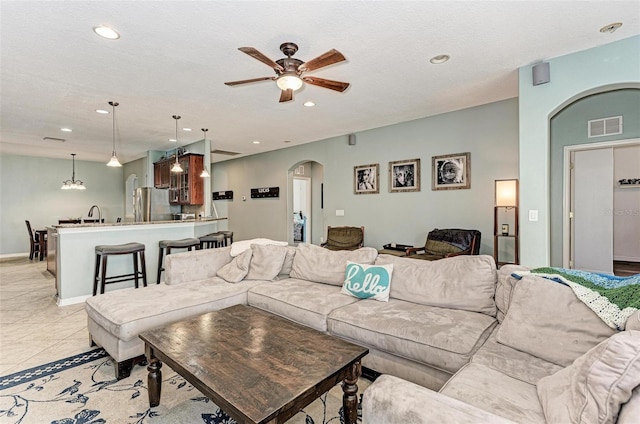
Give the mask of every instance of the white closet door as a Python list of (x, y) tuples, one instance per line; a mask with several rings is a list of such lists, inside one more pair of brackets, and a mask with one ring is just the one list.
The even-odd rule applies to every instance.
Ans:
[(572, 190), (574, 211), (573, 226), (573, 268), (589, 271), (613, 274), (613, 165), (613, 148), (603, 149), (579, 151), (574, 152), (574, 168)]

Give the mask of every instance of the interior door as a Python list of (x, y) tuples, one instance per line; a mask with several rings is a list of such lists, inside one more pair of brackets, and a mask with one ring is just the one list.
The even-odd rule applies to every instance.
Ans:
[(613, 170), (614, 164), (612, 148), (578, 151), (572, 153), (571, 193), (572, 197), (571, 201), (573, 216), (571, 228), (572, 240), (571, 246), (572, 268), (595, 272), (599, 272), (613, 274)]

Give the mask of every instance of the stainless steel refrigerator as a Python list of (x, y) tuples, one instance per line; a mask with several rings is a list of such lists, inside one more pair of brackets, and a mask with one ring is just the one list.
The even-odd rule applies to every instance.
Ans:
[(134, 208), (135, 222), (162, 221), (167, 221), (172, 220), (172, 208), (179, 211), (180, 207), (172, 207), (169, 202), (169, 190), (165, 189), (158, 189), (151, 187), (143, 187), (135, 189), (134, 202)]

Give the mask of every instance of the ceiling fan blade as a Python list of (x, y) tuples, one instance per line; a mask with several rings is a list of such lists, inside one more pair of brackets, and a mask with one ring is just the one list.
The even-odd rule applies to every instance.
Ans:
[(223, 84), (231, 86), (255, 82), (269, 80), (273, 80), (276, 78), (274, 77), (263, 77), (259, 78), (255, 78), (253, 79), (234, 81), (230, 82), (226, 82)]
[(346, 58), (338, 51), (333, 49), (323, 54), (302, 64), (297, 69), (302, 72), (311, 71), (330, 65), (336, 63), (346, 60)]
[(252, 47), (241, 47), (237, 49), (264, 63), (271, 67), (280, 71), (284, 71), (283, 67), (254, 48)]
[(331, 80), (310, 76), (305, 76), (301, 78), (309, 84), (318, 86), (341, 92), (345, 91), (350, 85), (349, 83)]
[(288, 89), (286, 90), (282, 90), (279, 102), (285, 102), (292, 101), (293, 99), (293, 91), (292, 89)]

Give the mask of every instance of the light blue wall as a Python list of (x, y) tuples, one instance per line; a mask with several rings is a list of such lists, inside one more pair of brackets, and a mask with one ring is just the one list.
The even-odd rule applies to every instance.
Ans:
[[(520, 229), (521, 263), (532, 267), (550, 265), (550, 119), (555, 113), (574, 101), (587, 95), (622, 87), (640, 87), (640, 35), (613, 43), (549, 60), (551, 82), (537, 86), (532, 85), (532, 65), (522, 67), (519, 71), (519, 135), (520, 191)], [(527, 219), (529, 210), (539, 210), (539, 221), (533, 222)]]
[[(562, 217), (563, 201), (563, 174), (564, 146), (584, 144), (636, 138), (640, 138), (640, 89), (627, 89), (614, 91), (593, 95), (576, 101), (555, 115), (551, 120), (550, 128), (551, 132), (550, 173), (550, 204), (551, 266), (563, 267), (563, 221)], [(589, 120), (604, 118), (615, 116), (623, 116), (623, 134), (589, 138), (587, 129)]]
[(74, 190), (61, 190), (62, 181), (71, 179), (72, 169), (71, 157), (67, 160), (0, 154), (0, 255), (8, 255), (29, 252), (28, 236), (24, 220), (29, 220), (33, 228), (42, 229), (47, 225), (57, 224), (58, 220), (73, 217), (86, 217), (90, 207), (94, 204), (100, 205), (105, 222), (115, 222), (118, 216), (124, 216), (123, 204), (124, 188), (122, 168), (109, 168), (103, 163), (75, 160), (76, 180), (82, 180), (88, 189), (82, 191)]
[[(503, 101), (440, 115), (356, 133), (356, 146), (349, 146), (346, 135), (303, 145), (213, 164), (213, 191), (234, 190), (234, 201), (215, 201), (221, 216), (229, 216), (229, 226), (238, 240), (257, 237), (287, 240), (289, 221), (287, 210), (287, 173), (292, 166), (303, 161), (316, 161), (324, 166), (324, 192), (323, 227), (344, 225), (365, 226), (365, 242), (367, 246), (380, 247), (388, 241), (419, 246), (424, 244), (427, 232), (435, 228), (473, 228), (482, 231), (481, 253), (493, 254), (493, 216), (494, 180), (518, 177), (518, 103), (517, 98)], [(471, 190), (431, 191), (432, 156), (471, 152)], [(388, 193), (388, 161), (421, 158), (421, 192)], [(380, 194), (355, 195), (353, 189), (353, 166), (380, 163)], [(250, 188), (279, 186), (281, 195), (279, 199), (250, 199)], [(314, 234), (312, 242), (317, 243), (323, 234)], [(337, 209), (346, 211), (344, 216), (336, 216)]]

